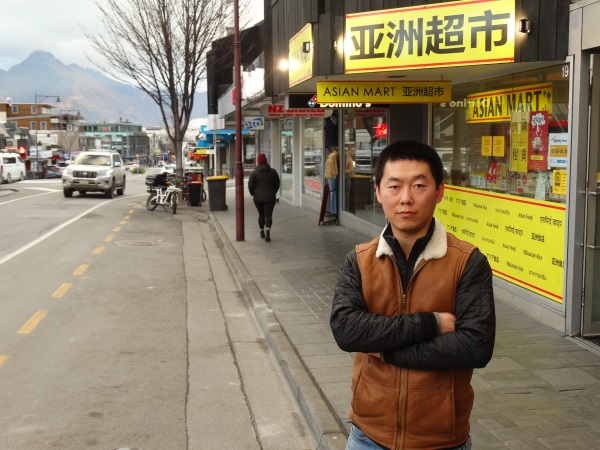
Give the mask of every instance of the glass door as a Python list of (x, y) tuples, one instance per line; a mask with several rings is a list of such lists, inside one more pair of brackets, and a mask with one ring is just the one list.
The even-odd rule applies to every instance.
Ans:
[(583, 319), (582, 334), (587, 337), (600, 336), (600, 55), (592, 55), (591, 67), (592, 90), (589, 121), (588, 168), (588, 181), (586, 214), (585, 265)]

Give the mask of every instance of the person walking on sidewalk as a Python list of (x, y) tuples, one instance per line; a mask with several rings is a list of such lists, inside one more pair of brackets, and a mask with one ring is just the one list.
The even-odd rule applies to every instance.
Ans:
[(370, 242), (358, 245), (346, 257), (335, 286), (330, 323), (335, 340), (342, 350), (355, 353), (352, 377), (351, 430), (346, 449), (471, 449), (469, 422), (474, 396), (471, 380), (473, 369), (485, 367), (492, 357), (496, 324), (491, 269), (486, 257), (472, 244), (462, 241), (447, 231), (434, 216), (436, 205), (444, 199), (443, 166), (438, 153), (428, 145), (413, 141), (398, 141), (383, 149), (376, 163), (375, 186), (377, 199), (382, 206), (388, 222), (381, 235)]
[(252, 196), (259, 215), (258, 222), (260, 229), (260, 236), (268, 242), (271, 242), (270, 231), (272, 224), (272, 215), (276, 201), (276, 195), (279, 190), (280, 182), (279, 176), (276, 170), (270, 167), (267, 161), (266, 155), (261, 153), (257, 158), (258, 165), (249, 177), (248, 186), (249, 191)]

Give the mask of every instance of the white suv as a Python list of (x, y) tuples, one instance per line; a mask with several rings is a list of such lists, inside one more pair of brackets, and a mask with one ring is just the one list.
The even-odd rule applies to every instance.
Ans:
[(65, 170), (62, 177), (64, 197), (72, 197), (74, 191), (78, 191), (80, 195), (84, 195), (88, 192), (104, 192), (106, 197), (111, 198), (114, 196), (116, 191), (117, 195), (123, 195), (126, 184), (126, 171), (123, 162), (119, 153), (107, 151), (86, 151), (80, 153), (74, 161)]
[(11, 183), (14, 181), (20, 181), (24, 180), (26, 171), (25, 164), (18, 153), (8, 153), (0, 152), (0, 183)]

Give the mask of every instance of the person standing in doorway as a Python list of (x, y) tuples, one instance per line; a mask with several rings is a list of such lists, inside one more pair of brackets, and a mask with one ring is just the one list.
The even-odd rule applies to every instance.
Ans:
[(276, 201), (280, 185), (280, 179), (276, 170), (270, 167), (267, 161), (266, 155), (261, 153), (257, 158), (257, 166), (249, 177), (248, 186), (249, 191), (252, 196), (259, 215), (258, 220), (260, 231), (260, 237), (265, 239), (268, 243), (271, 241), (270, 231), (272, 226), (272, 216)]
[(330, 204), (330, 213), (333, 219), (337, 220), (338, 211), (337, 198), (338, 193), (337, 190), (338, 185), (339, 165), (338, 149), (334, 147), (326, 161), (325, 168), (325, 177), (329, 186)]
[(473, 245), (454, 237), (434, 216), (437, 204), (442, 201), (444, 193), (442, 161), (436, 151), (428, 145), (413, 141), (398, 141), (385, 148), (378, 157), (375, 175), (376, 196), (389, 222), (380, 236), (367, 243), (361, 244), (348, 254), (339, 274), (334, 293), (330, 323), (335, 340), (342, 350), (355, 353), (352, 375), (352, 401), (349, 415), (352, 425), (346, 450), (380, 449), (427, 449), (470, 450), (471, 446), (469, 421), (474, 399), (471, 383), (474, 368), (484, 368), (492, 357), (495, 339), (495, 311), (491, 268), (486, 257)]

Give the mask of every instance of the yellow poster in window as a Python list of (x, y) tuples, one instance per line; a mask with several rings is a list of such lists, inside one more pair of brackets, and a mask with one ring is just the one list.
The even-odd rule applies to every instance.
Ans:
[(552, 173), (553, 174), (552, 191), (553, 194), (562, 195), (566, 195), (567, 191), (567, 170), (553, 170)]
[(514, 61), (515, 21), (515, 0), (464, 0), (350, 14), (346, 15), (344, 52), (346, 73), (375, 72), (424, 68), (506, 63)]
[(493, 136), (493, 142), (492, 146), (493, 150), (493, 156), (496, 157), (504, 157), (505, 155), (505, 137), (503, 136)]
[(528, 127), (529, 113), (525, 111), (514, 111), (511, 116), (510, 163), (510, 171), (512, 172), (527, 173), (527, 159), (528, 137)]
[(482, 156), (492, 156), (492, 142), (493, 144), (492, 136), (482, 136), (481, 152)]

